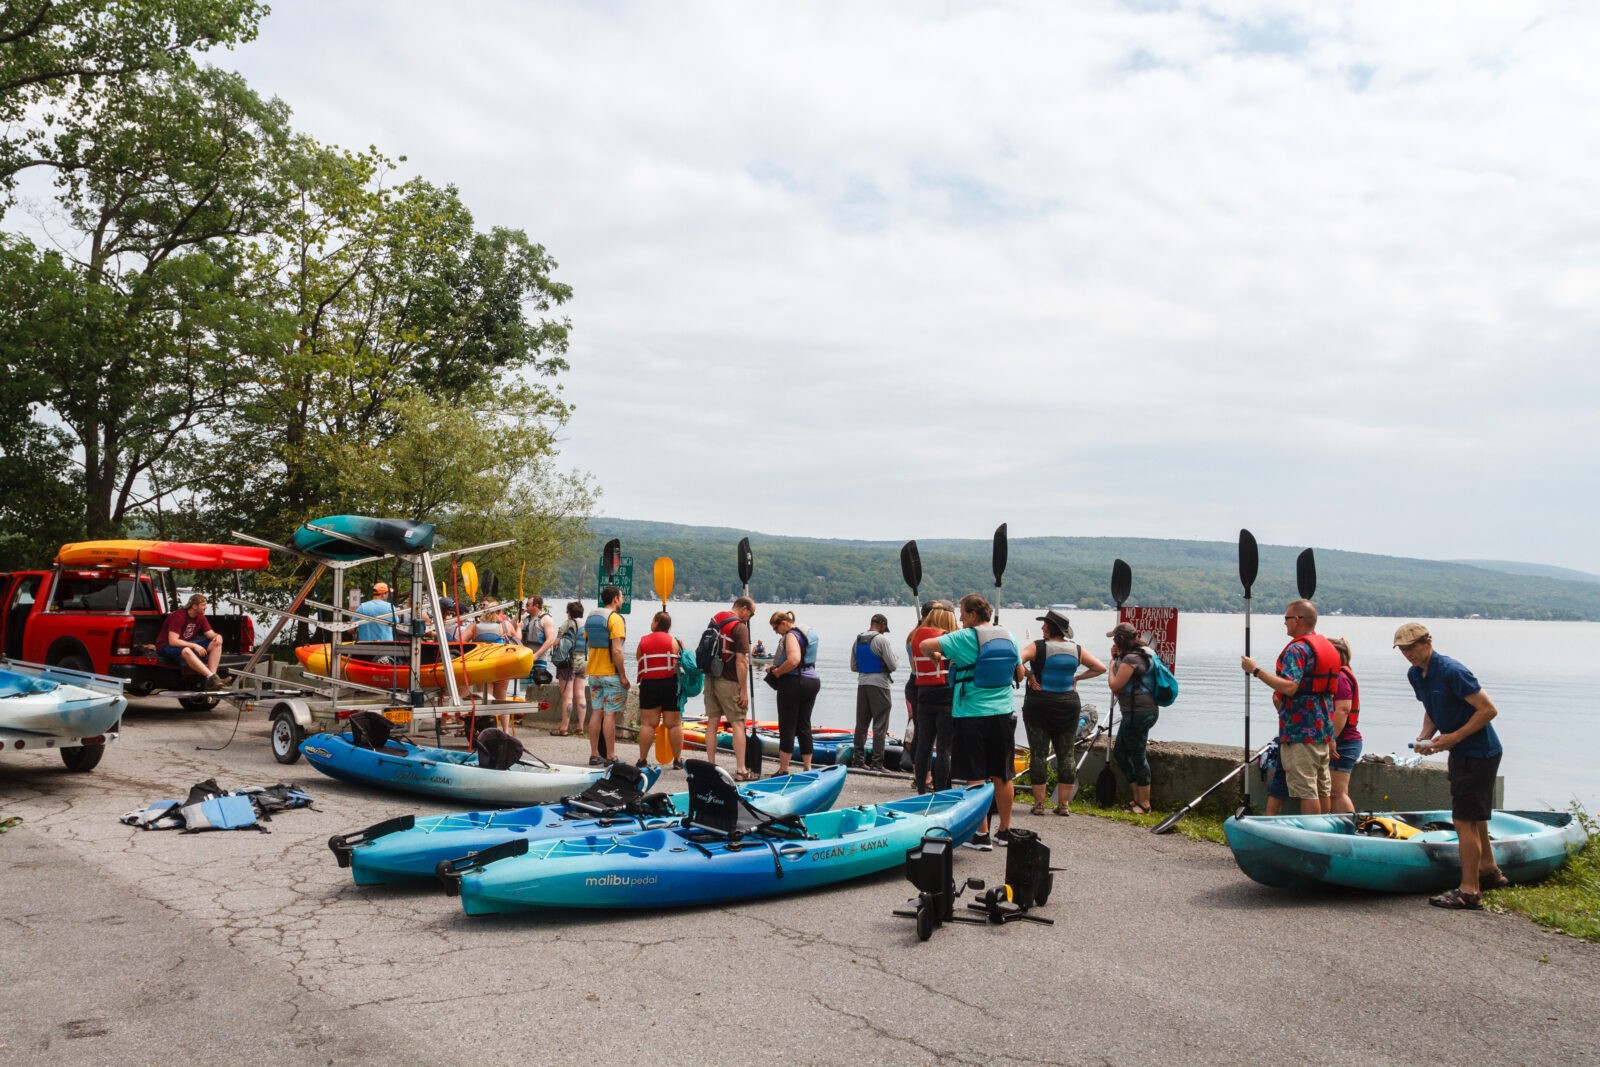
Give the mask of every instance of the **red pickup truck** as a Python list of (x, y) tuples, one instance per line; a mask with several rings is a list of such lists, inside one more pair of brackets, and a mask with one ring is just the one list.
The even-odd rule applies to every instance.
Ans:
[[(169, 572), (120, 567), (76, 568), (57, 566), (50, 570), (0, 573), (0, 648), (10, 658), (126, 679), (129, 695), (142, 696), (161, 690), (196, 691), (200, 677), (158, 658), (155, 647), (161, 623), (170, 612), (166, 605), (179, 600)], [(208, 614), (208, 619), (224, 643), (223, 666), (243, 666), (254, 643), (254, 621), (246, 614)], [(217, 695), (180, 696), (182, 706), (198, 711), (215, 706)], [(152, 577), (164, 576), (165, 591)]]

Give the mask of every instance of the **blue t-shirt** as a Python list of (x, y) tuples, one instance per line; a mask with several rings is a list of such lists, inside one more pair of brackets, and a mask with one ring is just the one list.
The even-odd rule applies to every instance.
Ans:
[(361, 641), (390, 641), (394, 639), (393, 624), (396, 618), (393, 607), (389, 602), (379, 599), (363, 602), (356, 610), (356, 614), (384, 621), (378, 622), (365, 622), (358, 624), (356, 631), (357, 639)]
[[(983, 688), (969, 682), (955, 683), (952, 705), (952, 717), (978, 717), (1013, 714), (1014, 708), (1012, 685), (995, 688)], [(977, 631), (972, 628), (963, 628), (938, 638), (940, 650), (952, 669), (973, 666), (977, 661), (979, 650)], [(1013, 651), (1013, 671), (1021, 658)]]
[[(1461, 729), (1476, 711), (1466, 698), (1481, 691), (1481, 687), (1472, 672), (1456, 660), (1435, 652), (1430, 659), (1426, 675), (1415, 665), (1409, 669), (1407, 677), (1419, 701), (1423, 704), (1429, 719), (1442, 734)], [(1486, 759), (1500, 755), (1503, 750), (1492, 724), (1486, 724), (1483, 728), (1463, 739), (1452, 751), (1468, 757)]]

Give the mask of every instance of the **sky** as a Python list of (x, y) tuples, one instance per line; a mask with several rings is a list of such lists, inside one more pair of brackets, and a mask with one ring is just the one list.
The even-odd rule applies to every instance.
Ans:
[(404, 175), (457, 186), (480, 227), (518, 227), (549, 250), (574, 293), (561, 464), (594, 475), (602, 515), (840, 538), (985, 537), (1003, 520), (1013, 537), (1119, 535), (1232, 541), (1245, 526), (1262, 542), (1431, 558), (1499, 558), (1600, 570), (1596, 556), (1600, 201), (1594, 194), (1600, 155), (1600, 7), (1576, 3), (607, 3), (276, 0), (256, 42), (209, 58), (292, 106), (296, 128), (328, 143), (406, 156)]

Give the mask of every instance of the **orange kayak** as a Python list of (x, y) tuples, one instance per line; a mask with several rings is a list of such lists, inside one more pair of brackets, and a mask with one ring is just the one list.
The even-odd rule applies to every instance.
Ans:
[(145, 540), (99, 540), (64, 544), (56, 557), (56, 562), (64, 566), (95, 567), (143, 565), (201, 570), (231, 569), (262, 570), (268, 566), (269, 550), (264, 547), (237, 545)]
[[(469, 642), (463, 645), (451, 644), (453, 672), (458, 685), (478, 684), (528, 676), (532, 669), (533, 650), (519, 645)], [(380, 688), (411, 689), (409, 663), (381, 663), (376, 658), (392, 653), (362, 652), (359, 642), (341, 646), (342, 676), (351, 681)], [(416, 689), (436, 689), (445, 687), (445, 670), (440, 662), (438, 644), (431, 642), (422, 646), (424, 662)], [(295, 654), (307, 673), (328, 675), (329, 644), (298, 646)], [(395, 649), (395, 643), (385, 641), (384, 648)], [(393, 657), (397, 660), (408, 658), (403, 654)]]

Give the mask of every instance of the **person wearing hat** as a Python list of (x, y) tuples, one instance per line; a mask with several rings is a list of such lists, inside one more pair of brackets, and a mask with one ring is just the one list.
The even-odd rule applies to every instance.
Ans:
[(858, 635), (850, 650), (850, 669), (858, 674), (856, 716), (851, 767), (864, 768), (868, 764), (865, 745), (868, 726), (872, 729), (871, 770), (885, 770), (885, 750), (892, 700), (892, 672), (899, 667), (898, 656), (892, 639), (888, 636), (889, 624), (886, 616), (878, 612), (871, 617), (868, 630)]
[(388, 599), (390, 590), (387, 583), (380, 581), (371, 586), (372, 597), (358, 606), (356, 614), (378, 621), (360, 622), (356, 628), (357, 641), (392, 641), (394, 637), (395, 612)]
[(1022, 715), (1031, 753), (1029, 772), (1033, 802), (1031, 815), (1044, 816), (1048, 797), (1048, 763), (1053, 746), (1058, 774), (1056, 816), (1070, 816), (1070, 804), (1077, 786), (1074, 752), (1082, 708), (1077, 683), (1106, 673), (1106, 666), (1072, 639), (1072, 629), (1068, 617), (1053, 609), (1041, 617), (1044, 639), (1024, 645), (1020, 657), (1027, 673)]
[(1481, 910), (1481, 890), (1502, 888), (1510, 884), (1495, 862), (1488, 830), (1494, 789), (1503, 750), (1491, 722), (1499, 712), (1470, 670), (1459, 662), (1434, 651), (1431, 636), (1425, 624), (1410, 621), (1396, 629), (1393, 644), (1411, 665), (1406, 676), (1424, 710), (1423, 722), (1413, 748), (1422, 755), (1449, 752), (1448, 770), (1451, 792), (1452, 817), (1457, 833), (1462, 876), (1459, 887), (1429, 899), (1432, 905), (1449, 909)]
[[(1136, 814), (1149, 814), (1152, 776), (1148, 758), (1148, 735), (1159, 718), (1159, 709), (1150, 685), (1146, 683), (1152, 665), (1146, 642), (1131, 623), (1119, 622), (1106, 636), (1112, 638), (1111, 663), (1108, 685), (1123, 717), (1112, 752), (1112, 759), (1129, 780), (1132, 798), (1123, 810)], [(1107, 807), (1115, 798), (1101, 798)]]

